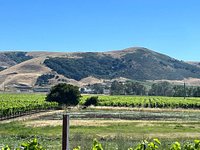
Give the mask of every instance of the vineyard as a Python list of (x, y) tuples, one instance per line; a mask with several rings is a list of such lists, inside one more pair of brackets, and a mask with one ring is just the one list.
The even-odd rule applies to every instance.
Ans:
[[(200, 103), (200, 98), (192, 98), (170, 97), (148, 96), (112, 96), (98, 95), (97, 101), (97, 107), (79, 107), (66, 109), (66, 110), (38, 113), (38, 115), (32, 114), (26, 119), (21, 120), (18, 118), (9, 120), (12, 122), (0, 121), (0, 149), (9, 145), (10, 149), (15, 149), (22, 146), (18, 143), (24, 143), (24, 141), (30, 140), (35, 137), (39, 140), (43, 148), (50, 150), (54, 150), (61, 149), (62, 134), (62, 118), (64, 113), (70, 113), (70, 147), (73, 148), (78, 147), (74, 150), (80, 150), (91, 149), (92, 145), (92, 140), (96, 137), (101, 144), (103, 149), (108, 150), (120, 149), (118, 150), (136, 149), (138, 145), (145, 144), (147, 148), (154, 138), (159, 138), (161, 143), (158, 149), (170, 149), (175, 141), (179, 141), (183, 150), (185, 145), (190, 145), (194, 147), (196, 143), (193, 141), (200, 138), (200, 117), (199, 113)], [(57, 103), (45, 102), (45, 95), (39, 94), (9, 94), (0, 94), (0, 119), (5, 119), (9, 118), (47, 110), (58, 107)], [(97, 95), (83, 95), (80, 100), (79, 105), (83, 105), (88, 98), (93, 97)], [(142, 143), (139, 141), (147, 139), (150, 143), (144, 142)], [(170, 109), (172, 108), (185, 108), (183, 109)], [(102, 106), (112, 106), (110, 107), (100, 107)], [(155, 108), (162, 108), (160, 109), (153, 109)]]
[[(100, 106), (126, 107), (133, 107), (154, 108), (174, 108), (195, 109), (199, 109), (200, 107), (200, 98), (187, 98), (185, 99), (181, 97), (166, 97), (152, 96), (154, 97), (148, 96), (111, 96), (99, 95), (98, 97), (98, 101), (97, 105)], [(39, 111), (46, 110), (59, 107), (57, 106), (59, 105), (55, 102), (46, 102), (45, 99), (45, 95), (39, 94), (0, 94), (0, 120), (4, 119), (18, 116), (23, 115), (29, 113), (34, 113), (35, 111)], [(79, 105), (83, 105), (87, 98), (91, 97), (91, 95), (84, 95), (85, 96), (82, 96)]]
[[(106, 96), (100, 95), (102, 96), (98, 96), (98, 106), (104, 106), (123, 107), (135, 107), (154, 108), (180, 108), (189, 109), (187, 108), (194, 109), (199, 109), (200, 107), (200, 98), (188, 98), (184, 99), (183, 97), (172, 97), (150, 96)], [(83, 105), (87, 98), (92, 97), (88, 95), (85, 96), (83, 96), (80, 103)]]
[(46, 110), (58, 107), (58, 104), (54, 102), (48, 102), (44, 101), (45, 97), (45, 95), (37, 94), (0, 94), (0, 118), (1, 120), (4, 119), (19, 116), (26, 114), (28, 114), (39, 111)]

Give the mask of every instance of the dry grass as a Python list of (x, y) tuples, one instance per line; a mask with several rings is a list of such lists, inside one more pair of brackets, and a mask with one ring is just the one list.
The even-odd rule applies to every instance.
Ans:
[(88, 108), (98, 110), (111, 110), (126, 111), (135, 111), (150, 112), (200, 112), (200, 109), (184, 109), (178, 108), (176, 109), (172, 108), (174, 109), (166, 108), (141, 108), (133, 107), (135, 108), (127, 107), (120, 107), (104, 106), (91, 106)]
[(5, 80), (4, 81), (0, 83), (0, 85), (4, 84), (5, 86), (9, 85), (18, 84), (24, 84), (30, 86), (32, 86), (36, 81), (38, 77), (39, 76), (43, 74), (49, 73), (52, 70), (46, 67), (47, 66), (42, 65), (44, 60), (45, 60), (45, 57), (38, 57), (40, 58), (36, 58), (29, 60), (26, 61), (11, 67), (7, 69), (0, 72), (0, 76), (6, 76)]
[[(110, 121), (106, 120), (108, 121), (104, 120), (100, 121), (101, 120), (70, 120), (70, 126), (95, 126), (99, 127), (100, 126), (107, 126), (112, 123), (111, 119)], [(61, 126), (62, 124), (62, 120), (36, 120), (32, 121), (28, 121), (24, 122), (25, 125), (31, 127), (39, 127), (43, 126), (41, 127), (48, 126)]]
[(85, 85), (98, 83), (103, 83), (103, 80), (102, 79), (98, 79), (94, 77), (90, 76), (85, 78), (84, 78), (79, 81), (83, 84), (81, 85)]
[(152, 80), (154, 81), (150, 80), (149, 81), (154, 83), (166, 81), (172, 84), (179, 85), (183, 85), (184, 81), (185, 82), (187, 86), (199, 86), (200, 84), (200, 79), (198, 78), (193, 78), (189, 77), (191, 78), (186, 78), (183, 80)]
[[(158, 125), (156, 126), (160, 126), (165, 123), (166, 123), (170, 124), (167, 126), (175, 126), (176, 124), (180, 124), (184, 127), (191, 126), (192, 122), (193, 123), (195, 124), (200, 122), (196, 121), (193, 121), (189, 123), (191, 124), (186, 124), (189, 122), (185, 121), (155, 121), (137, 120), (123, 120), (119, 119), (107, 120), (91, 119), (85, 120), (75, 119), (71, 119), (70, 122), (70, 126), (84, 126), (86, 127), (91, 126), (95, 127), (104, 126), (109, 126), (121, 124), (135, 124), (136, 127), (142, 127), (149, 126), (147, 127)], [(53, 120), (49, 119), (51, 120), (29, 120), (23, 123), (27, 126), (35, 127), (48, 126), (58, 126), (62, 125), (62, 120)], [(196, 128), (200, 128), (199, 126), (194, 127)], [(37, 116), (36, 118), (33, 119), (37, 119)]]
[(163, 133), (165, 134), (161, 133), (152, 133), (144, 134), (143, 137), (147, 137), (151, 139), (156, 137), (157, 138), (162, 139), (160, 138), (167, 139), (172, 139), (185, 138), (189, 138), (187, 139), (191, 138), (195, 138), (200, 137), (200, 133), (192, 132), (185, 132), (183, 133), (179, 132), (176, 132), (172, 133)]

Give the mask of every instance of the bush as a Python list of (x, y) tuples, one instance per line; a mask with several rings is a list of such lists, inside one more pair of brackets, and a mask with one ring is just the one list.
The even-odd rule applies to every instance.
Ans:
[(66, 104), (68, 106), (74, 106), (78, 104), (79, 102), (80, 97), (81, 97), (79, 89), (77, 86), (74, 86), (69, 84), (63, 83), (61, 83), (51, 88), (50, 93), (47, 95), (46, 100), (47, 101), (51, 102), (54, 101), (59, 103), (60, 104)]
[(98, 96), (94, 96), (87, 98), (84, 104), (84, 106), (87, 106), (85, 107), (92, 105), (96, 106), (98, 102)]

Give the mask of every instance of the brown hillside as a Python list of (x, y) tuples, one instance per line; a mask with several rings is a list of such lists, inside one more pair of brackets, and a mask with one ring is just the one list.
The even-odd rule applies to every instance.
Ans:
[[(194, 85), (200, 85), (199, 68), (199, 62), (191, 62), (187, 63), (153, 51), (142, 47), (133, 47), (122, 50), (103, 52), (69, 52), (71, 53), (63, 52), (24, 52), (26, 56), (31, 56), (29, 60), (25, 60), (17, 64), (7, 57), (3, 53), (0, 53), (0, 66), (7, 66), (10, 68), (0, 71), (0, 90), (2, 90), (4, 86), (24, 85), (31, 86), (35, 86), (38, 80), (38, 77), (43, 80), (44, 78), (50, 74), (54, 76), (53, 78), (49, 78), (46, 85), (42, 85), (43, 86), (50, 86), (54, 85), (58, 83), (64, 82), (82, 87), (83, 86), (89, 84), (101, 83), (105, 80), (115, 81), (113, 80), (123, 81), (123, 82), (130, 79), (135, 80), (139, 80), (164, 81), (168, 81), (177, 84), (182, 84), (184, 77), (187, 84)], [(14, 59), (18, 57), (18, 55), (14, 55)], [(42, 84), (37, 84), (38, 87)]]
[(1, 76), (3, 80), (0, 80), (0, 89), (2, 89), (2, 86), (5, 86), (17, 84), (22, 84), (30, 86), (32, 86), (40, 75), (45, 74), (51, 72), (51, 69), (48, 68), (43, 65), (43, 61), (45, 60), (45, 57), (38, 57), (40, 58), (35, 58), (21, 63), (11, 67), (7, 69), (0, 72), (0, 76)]

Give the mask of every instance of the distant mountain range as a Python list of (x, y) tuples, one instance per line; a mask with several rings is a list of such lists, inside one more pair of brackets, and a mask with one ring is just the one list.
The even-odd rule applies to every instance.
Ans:
[(50, 86), (62, 82), (73, 84), (80, 86), (88, 84), (100, 83), (104, 80), (109, 80), (123, 78), (129, 80), (139, 80), (143, 81), (148, 80), (154, 81), (161, 80), (174, 81), (189, 80), (196, 81), (200, 80), (200, 62), (187, 62), (181, 61), (145, 48), (139, 47), (134, 47), (122, 50), (103, 52), (76, 52), (72, 53), (46, 52), (0, 52), (0, 89), (7, 87), (7, 88), (21, 85), (28, 86)]

